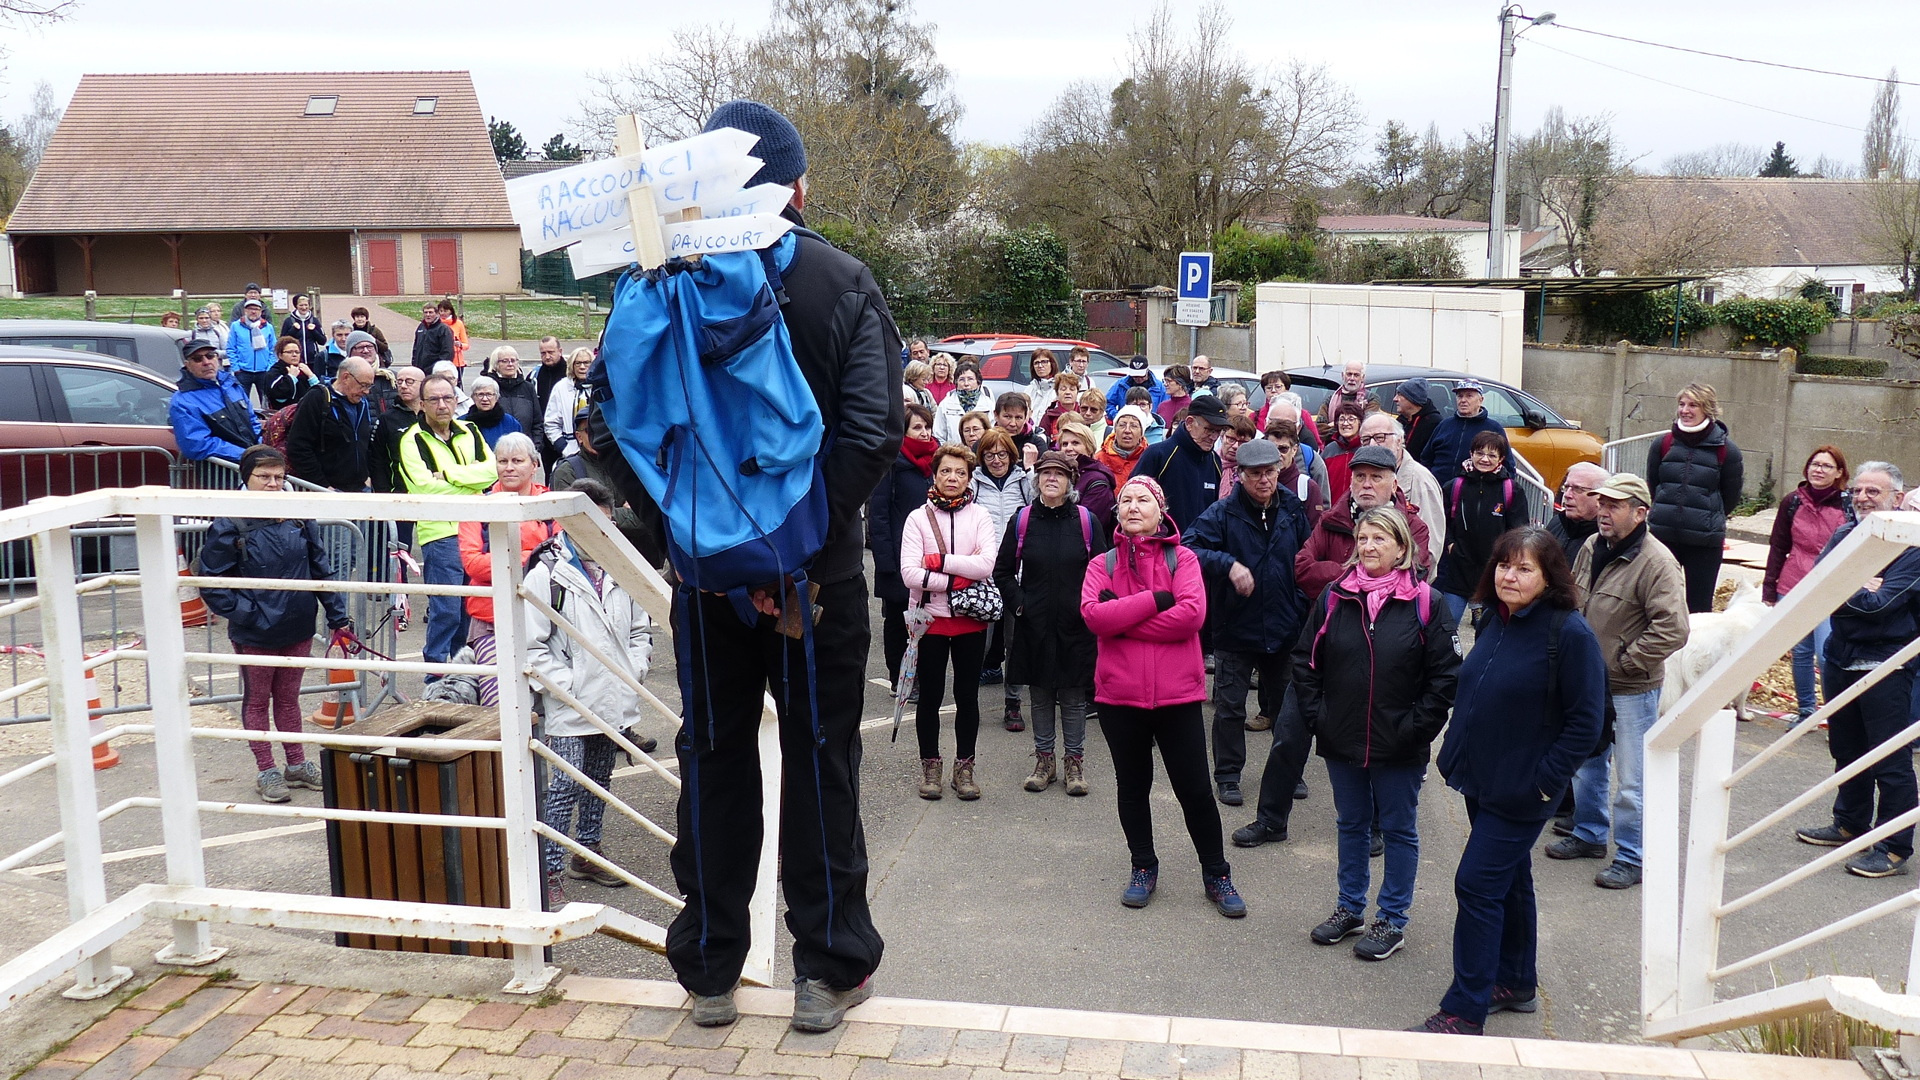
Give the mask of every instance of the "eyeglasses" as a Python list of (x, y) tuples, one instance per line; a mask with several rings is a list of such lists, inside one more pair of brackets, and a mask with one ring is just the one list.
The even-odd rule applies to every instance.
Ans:
[(1471, 452), (1471, 457), (1478, 459), (1499, 460), (1504, 456), (1501, 452), (1495, 449), (1479, 449)]
[(457, 397), (450, 395), (436, 395), (429, 396), (424, 399), (427, 403), (436, 404), (449, 404), (457, 402)]
[(1393, 439), (1393, 434), (1389, 433), (1378, 433), (1371, 435), (1362, 435), (1359, 442), (1363, 445), (1389, 445)]
[(1011, 456), (1009, 452), (1005, 451), (988, 451), (983, 456), (988, 459), (1007, 459)]
[(1591, 487), (1579, 486), (1568, 484), (1563, 489), (1564, 494), (1569, 496), (1590, 494), (1598, 489)]

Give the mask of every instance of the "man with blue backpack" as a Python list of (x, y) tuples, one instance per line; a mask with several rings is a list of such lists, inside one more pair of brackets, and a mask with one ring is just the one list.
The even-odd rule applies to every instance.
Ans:
[[(829, 1031), (867, 996), (884, 948), (866, 903), (867, 861), (857, 788), (870, 627), (859, 512), (893, 460), (904, 434), (904, 403), (899, 388), (900, 338), (876, 281), (865, 265), (798, 226), (763, 251), (731, 253), (631, 272), (620, 280), (593, 376), (595, 415), (588, 429), (630, 504), (652, 493), (667, 524), (674, 583), (674, 638), (685, 716), (675, 744), (683, 779), (671, 865), (686, 903), (667, 933), (667, 956), (701, 1026), (729, 1025), (739, 1016), (733, 1000), (750, 944), (749, 912), (762, 843), (779, 842), (795, 979), (794, 1030)], [(716, 109), (705, 129), (735, 128), (760, 137), (752, 153), (765, 164), (747, 183), (792, 185), (794, 194), (783, 215), (800, 227), (806, 195), (806, 153), (793, 123), (762, 103), (735, 100)], [(763, 702), (770, 693), (779, 715), (783, 773), (780, 837), (763, 837), (757, 733)]]

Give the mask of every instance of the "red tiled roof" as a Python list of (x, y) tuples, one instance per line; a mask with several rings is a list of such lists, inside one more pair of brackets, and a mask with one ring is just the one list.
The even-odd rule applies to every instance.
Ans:
[[(88, 233), (513, 227), (503, 182), (469, 73), (446, 71), (223, 74), (84, 75), (8, 227), (10, 233)], [(304, 116), (310, 96), (338, 95), (334, 115)], [(416, 99), (438, 98), (431, 115), (414, 115)]]

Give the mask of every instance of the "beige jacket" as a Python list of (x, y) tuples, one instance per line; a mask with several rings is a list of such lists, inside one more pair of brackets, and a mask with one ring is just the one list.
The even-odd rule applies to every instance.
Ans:
[(1609, 676), (1609, 692), (1616, 695), (1639, 694), (1662, 687), (1665, 659), (1685, 646), (1689, 635), (1684, 576), (1672, 552), (1646, 531), (1635, 548), (1608, 562), (1597, 581), (1592, 581), (1592, 565), (1601, 535), (1591, 536), (1581, 548), (1572, 568), (1582, 612), (1599, 641)]

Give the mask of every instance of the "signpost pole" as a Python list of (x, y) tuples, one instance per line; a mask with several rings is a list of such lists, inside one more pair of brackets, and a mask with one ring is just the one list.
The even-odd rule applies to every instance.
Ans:
[[(658, 222), (652, 185), (635, 186), (628, 194), (628, 212), (635, 243), (635, 260), (644, 270), (662, 266), (666, 260), (665, 240)], [(615, 119), (615, 148), (618, 156), (638, 155), (646, 149), (644, 134), (637, 115), (624, 115)]]

